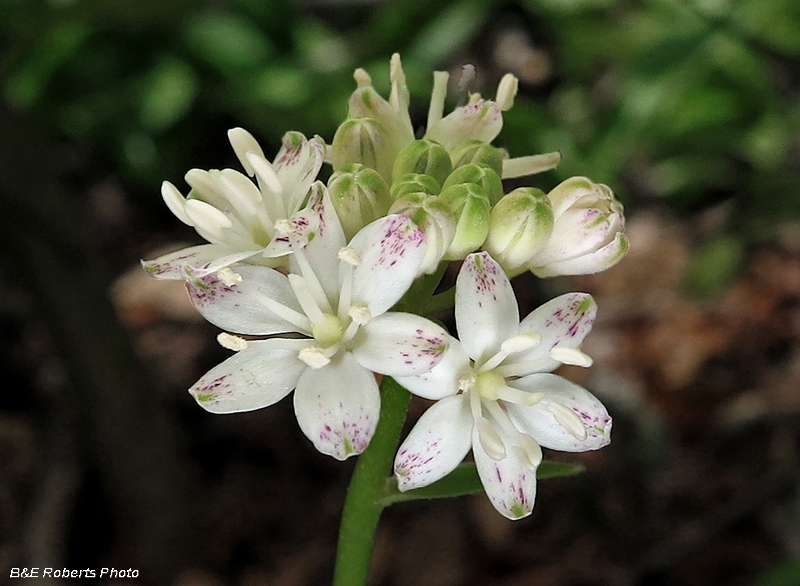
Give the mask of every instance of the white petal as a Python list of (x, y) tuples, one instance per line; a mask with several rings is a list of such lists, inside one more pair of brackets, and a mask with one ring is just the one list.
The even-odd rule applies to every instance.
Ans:
[(414, 279), (425, 254), (425, 235), (406, 215), (390, 215), (368, 224), (354, 236), (349, 245), (357, 252), (362, 262), (352, 270), (352, 301), (366, 303), (374, 317), (390, 309), (403, 296)]
[(459, 378), (469, 370), (470, 360), (458, 340), (453, 339), (450, 344), (441, 361), (430, 371), (422, 374), (409, 376), (394, 376), (395, 380), (402, 386), (414, 394), (427, 399), (436, 400), (458, 393), (459, 389)]
[(318, 138), (308, 140), (304, 135), (298, 132), (288, 132), (283, 137), (282, 146), (273, 162), (273, 167), (283, 187), (287, 213), (291, 215), (301, 207), (311, 185), (315, 180), (323, 162), (324, 152), (324, 146)]
[(264, 335), (287, 332), (309, 333), (310, 324), (303, 313), (286, 276), (272, 269), (258, 266), (237, 266), (232, 269), (242, 277), (240, 282), (233, 284), (224, 283), (216, 274), (210, 274), (187, 281), (187, 286), (192, 300), (197, 308), (208, 321), (231, 332), (252, 335)]
[(362, 327), (354, 341), (353, 354), (360, 364), (369, 370), (391, 376), (406, 376), (428, 372), (440, 362), (451, 340), (451, 336), (442, 327), (423, 317), (407, 313), (389, 312), (371, 320)]
[[(592, 297), (584, 293), (568, 293), (555, 298), (539, 307), (528, 315), (519, 325), (519, 333), (535, 333), (541, 336), (541, 343), (531, 350), (513, 355), (507, 358), (501, 371), (505, 375), (510, 375), (506, 368), (518, 368), (511, 374), (518, 376), (538, 372), (550, 372), (561, 364), (550, 356), (550, 352), (554, 347), (578, 348), (591, 330), (596, 315), (597, 307)], [(525, 365), (520, 369), (518, 365)]]
[(318, 369), (307, 368), (298, 382), (294, 398), (295, 412), (302, 430), (319, 451), (340, 460), (359, 454), (366, 448), (374, 432), (380, 412), (380, 396), (378, 386), (373, 374), (358, 364), (350, 353), (345, 352), (336, 357), (327, 365)]
[(245, 169), (248, 175), (252, 177), (256, 173), (247, 160), (247, 155), (250, 151), (261, 157), (265, 157), (263, 151), (257, 141), (249, 132), (242, 128), (237, 127), (229, 130), (228, 135), (229, 140), (240, 162)]
[[(534, 406), (507, 405), (509, 415), (521, 432), (531, 435), (541, 446), (551, 449), (569, 452), (579, 452), (599, 449), (609, 444), (612, 421), (606, 409), (597, 398), (582, 387), (556, 375), (550, 374), (535, 374), (509, 382), (510, 386), (533, 392), (545, 392), (544, 398)], [(585, 439), (581, 439), (558, 421), (555, 413), (549, 408), (553, 404), (559, 404), (572, 410), (578, 417), (586, 433)]]
[(509, 280), (498, 263), (486, 251), (469, 255), (465, 260), (459, 272), (456, 283), (455, 317), (460, 340), (468, 355), (479, 364), (489, 358), (499, 350), (503, 341), (517, 334), (519, 315), (515, 296)]
[(477, 427), (473, 431), (472, 447), (477, 470), (487, 495), (495, 509), (508, 518), (514, 520), (528, 516), (532, 511), (534, 504), (536, 492), (536, 472), (524, 464), (517, 456), (516, 450), (508, 450), (506, 457), (501, 460), (494, 460), (481, 448)]
[(613, 241), (592, 253), (573, 259), (552, 263), (542, 267), (530, 266), (531, 270), (535, 275), (543, 278), (555, 276), (593, 274), (612, 267), (624, 257), (629, 248), (629, 240), (622, 232), (618, 232)]
[(502, 113), (498, 105), (491, 101), (480, 100), (474, 103), (458, 108), (432, 126), (425, 134), (424, 138), (434, 140), (442, 144), (448, 151), (452, 151), (459, 144), (468, 140), (478, 140), (489, 143), (500, 133), (503, 124)]
[(169, 279), (178, 280), (187, 278), (186, 267), (202, 267), (232, 253), (232, 249), (225, 245), (217, 244), (206, 244), (178, 250), (161, 256), (155, 259), (142, 262), (142, 266), (151, 276), (161, 279)]
[(188, 390), (203, 408), (213, 413), (229, 413), (249, 411), (269, 406), (279, 401), (293, 390), (301, 374), (308, 366), (297, 358), (299, 345), (308, 342), (301, 340), (269, 339), (271, 340), (249, 341), (247, 348), (239, 352), (212, 369)]
[(471, 444), (473, 421), (465, 395), (454, 395), (437, 402), (424, 412), (398, 450), (394, 465), (394, 472), (398, 482), (398, 488), (403, 491), (426, 486), (446, 476), (462, 461), (469, 451)]

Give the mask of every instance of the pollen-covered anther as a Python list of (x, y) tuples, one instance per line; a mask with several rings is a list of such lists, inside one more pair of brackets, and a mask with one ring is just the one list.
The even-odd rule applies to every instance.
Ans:
[(528, 392), (508, 386), (503, 386), (498, 393), (498, 398), (506, 402), (527, 406), (532, 406), (540, 402), (544, 397), (544, 392)]
[(522, 463), (531, 470), (535, 470), (541, 462), (543, 457), (541, 448), (537, 442), (529, 435), (525, 434), (522, 434), (517, 438), (518, 444), (513, 446), (512, 449)]
[(298, 358), (312, 368), (316, 369), (321, 368), (330, 363), (330, 359), (326, 354), (325, 349), (317, 346), (309, 346), (300, 350), (298, 354)]
[(587, 432), (580, 416), (572, 409), (560, 403), (551, 403), (547, 408), (554, 416), (557, 422), (561, 425), (578, 440), (583, 442), (587, 437)]
[(579, 349), (575, 348), (563, 347), (556, 346), (550, 350), (550, 357), (555, 360), (564, 364), (585, 367), (590, 367), (593, 363), (593, 359), (588, 355)]
[(238, 352), (247, 348), (248, 344), (247, 340), (239, 336), (238, 336), (224, 332), (218, 335), (217, 338), (218, 343), (223, 347), (230, 350)]
[(290, 220), (283, 218), (285, 219), (280, 219), (275, 222), (274, 225), (276, 233), (281, 236), (287, 236), (293, 232), (294, 228), (292, 223)]
[(515, 335), (509, 338), (504, 341), (501, 346), (502, 351), (508, 354), (530, 350), (540, 344), (542, 336), (534, 332)]
[(518, 91), (518, 79), (512, 74), (508, 73), (504, 75), (499, 84), (496, 97), (496, 102), (502, 111), (508, 111), (513, 105), (514, 99)]
[(358, 266), (362, 261), (361, 257), (356, 250), (350, 247), (342, 247), (338, 252), (338, 259), (352, 266)]
[(242, 276), (234, 271), (228, 267), (223, 267), (217, 271), (217, 276), (226, 286), (230, 287), (242, 281)]
[(477, 378), (476, 374), (471, 370), (469, 372), (465, 372), (460, 374), (457, 379), (458, 389), (463, 392), (468, 391), (473, 388), (476, 382)]
[(359, 325), (364, 325), (372, 318), (372, 314), (367, 304), (363, 303), (353, 303), (348, 310), (348, 314), (355, 323)]

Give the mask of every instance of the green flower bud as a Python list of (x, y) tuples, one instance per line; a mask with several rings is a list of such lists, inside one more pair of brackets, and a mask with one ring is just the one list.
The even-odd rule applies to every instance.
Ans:
[(516, 189), (503, 197), (491, 211), (489, 234), (483, 247), (494, 259), (498, 261), (509, 276), (519, 273), (526, 263), (545, 246), (552, 232), (554, 223), (552, 207), (546, 195), (540, 189), (524, 187)]
[(447, 204), (456, 222), (455, 236), (444, 256), (445, 260), (460, 260), (481, 247), (489, 233), (490, 219), (490, 209), (489, 200), (483, 187), (476, 183), (464, 183), (451, 186), (441, 192), (439, 197)]
[(423, 193), (431, 195), (437, 195), (441, 190), (441, 186), (434, 178), (429, 175), (417, 173), (406, 173), (397, 178), (391, 185), (390, 192), (393, 201), (406, 194), (413, 193)]
[(449, 153), (441, 144), (431, 140), (421, 139), (407, 144), (400, 152), (394, 162), (392, 178), (396, 179), (406, 173), (417, 173), (429, 175), (435, 179), (441, 185), (453, 169)]
[(387, 181), (391, 181), (391, 172), (396, 150), (389, 132), (381, 122), (370, 118), (356, 118), (347, 120), (338, 127), (331, 146), (329, 150), (331, 163), (335, 172), (352, 163), (358, 163), (375, 170)]
[(451, 159), (454, 169), (472, 163), (477, 163), (487, 165), (499, 176), (502, 177), (504, 156), (501, 150), (485, 142), (478, 140), (470, 140), (460, 144), (451, 151)]
[(479, 185), (483, 188), (491, 206), (496, 205), (499, 200), (503, 197), (503, 185), (500, 176), (488, 165), (477, 163), (471, 163), (455, 168), (451, 174), (450, 174), (442, 187), (443, 191), (454, 185), (465, 183), (474, 183)]
[(456, 228), (454, 219), (447, 204), (438, 196), (421, 193), (410, 193), (401, 197), (394, 202), (389, 210), (389, 214), (406, 214), (426, 234), (426, 253), (419, 270), (419, 275), (434, 273), (453, 240)]
[(348, 241), (365, 225), (387, 214), (391, 201), (387, 184), (378, 172), (359, 163), (353, 163), (332, 174), (328, 182), (329, 194)]

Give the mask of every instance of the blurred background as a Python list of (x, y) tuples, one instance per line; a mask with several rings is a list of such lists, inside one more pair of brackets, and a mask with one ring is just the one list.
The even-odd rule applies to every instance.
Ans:
[[(569, 175), (584, 175), (611, 186), (626, 206), (631, 252), (619, 266), (597, 276), (540, 282), (524, 276), (514, 280), (523, 312), (568, 289), (592, 292), (599, 304), (599, 320), (584, 346), (596, 365), (560, 372), (598, 394), (615, 418), (612, 445), (595, 454), (547, 454), (550, 458), (586, 464), (581, 476), (541, 482), (533, 516), (513, 524), (496, 514), (483, 495), (388, 508), (380, 526), (372, 571), (374, 586), (797, 586), (800, 582), (800, 78), (800, 4), (795, 0), (230, 0), (2, 0), (0, 24), (0, 371), (4, 381), (0, 404), (0, 584), (18, 567), (137, 569), (136, 584), (179, 586), (297, 586), (330, 584), (339, 514), (352, 467), (318, 454), (297, 428), (290, 400), (251, 414), (212, 416), (198, 407), (185, 389), (228, 354), (215, 343), (216, 329), (199, 319), (180, 284), (150, 280), (137, 262), (199, 239), (164, 207), (158, 188), (166, 178), (185, 190), (182, 175), (191, 168), (239, 168), (224, 134), (233, 125), (250, 129), (271, 159), (287, 129), (330, 139), (345, 113), (354, 67), (364, 67), (386, 96), (390, 53), (402, 53), (416, 124), (423, 125), (434, 68), (458, 73), (467, 62), (477, 67), (477, 88), (490, 98), (507, 70), (520, 78), (520, 93), (496, 144), (516, 155), (562, 150), (562, 166), (529, 182), (547, 191)], [(411, 420), (426, 407), (414, 402)]]

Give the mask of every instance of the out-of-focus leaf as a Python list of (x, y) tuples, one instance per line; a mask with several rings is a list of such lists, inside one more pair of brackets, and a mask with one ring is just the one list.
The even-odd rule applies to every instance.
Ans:
[(741, 242), (732, 236), (720, 235), (706, 242), (695, 251), (687, 276), (687, 288), (690, 293), (699, 297), (705, 297), (723, 289), (732, 282), (741, 268), (743, 256), (743, 247)]
[(733, 20), (741, 31), (780, 51), (795, 55), (800, 54), (800, 4), (795, 0), (740, 0), (733, 14)]
[(761, 574), (754, 584), (754, 586), (796, 586), (800, 585), (800, 559), (790, 559), (778, 564)]
[(91, 33), (91, 29), (86, 23), (75, 21), (69, 21), (57, 24), (47, 32), (37, 43), (33, 51), (19, 67), (11, 73), (6, 82), (5, 93), (9, 102), (18, 107), (27, 107), (38, 101), (48, 83), (57, 69), (74, 56)]
[(269, 67), (260, 74), (252, 86), (258, 99), (271, 106), (283, 108), (297, 107), (308, 102), (312, 94), (313, 88), (313, 81), (306, 71), (296, 67), (284, 66)]
[(450, 4), (437, 16), (425, 24), (416, 36), (413, 42), (405, 52), (410, 58), (424, 64), (435, 65), (441, 62), (454, 52), (458, 47), (462, 46), (472, 38), (485, 20), (492, 0), (462, 0)]
[(273, 52), (272, 44), (253, 22), (243, 16), (223, 13), (209, 13), (196, 16), (185, 23), (184, 35), (189, 46), (199, 55), (220, 69), (234, 68), (236, 70), (243, 68), (253, 68), (263, 63)]
[(197, 79), (192, 67), (182, 60), (171, 57), (165, 57), (151, 70), (146, 85), (142, 98), (141, 107), (141, 119), (143, 124), (151, 129), (158, 130), (166, 128), (181, 119), (191, 107), (197, 90)]

